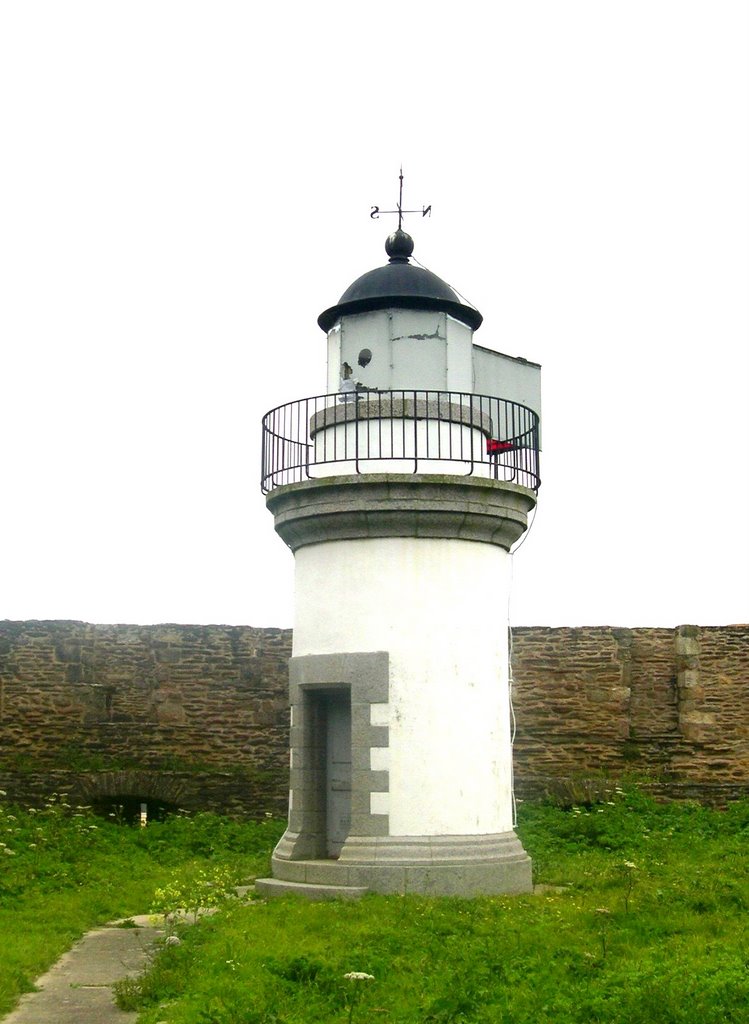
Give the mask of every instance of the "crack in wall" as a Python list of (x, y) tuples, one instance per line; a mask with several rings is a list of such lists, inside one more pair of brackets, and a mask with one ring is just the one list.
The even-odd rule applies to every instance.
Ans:
[(423, 340), (446, 340), (444, 336), (439, 331), (439, 327), (432, 333), (406, 334), (392, 337), (391, 341), (410, 340), (420, 341)]

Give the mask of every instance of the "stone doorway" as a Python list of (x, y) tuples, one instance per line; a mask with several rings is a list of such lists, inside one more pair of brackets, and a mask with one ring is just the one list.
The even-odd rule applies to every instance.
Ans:
[(350, 831), (351, 823), (352, 754), (351, 739), (351, 697), (349, 687), (322, 694), (322, 717), (324, 721), (325, 746), (324, 791), (325, 815), (325, 852), (327, 857), (337, 858)]

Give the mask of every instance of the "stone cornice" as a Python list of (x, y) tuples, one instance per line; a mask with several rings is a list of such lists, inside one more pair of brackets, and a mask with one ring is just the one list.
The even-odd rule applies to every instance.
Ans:
[(460, 539), (493, 544), (509, 550), (527, 528), (528, 514), (537, 502), (533, 491), (513, 484), (478, 477), (422, 474), (363, 474), (323, 478), (279, 487), (267, 495), (266, 504), (275, 517), (275, 529), (293, 551), (310, 544), (339, 540), (369, 538), (404, 537)]

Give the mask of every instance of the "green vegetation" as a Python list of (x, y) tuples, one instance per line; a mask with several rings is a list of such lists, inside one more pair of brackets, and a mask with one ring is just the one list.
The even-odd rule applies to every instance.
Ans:
[[(355, 903), (307, 903), (291, 899), (267, 903), (224, 900), (220, 913), (177, 927), (144, 976), (119, 988), (121, 1006), (141, 1010), (140, 1024), (302, 1024), (389, 1021), (407, 1024), (718, 1024), (749, 1021), (749, 801), (720, 812), (689, 803), (658, 805), (637, 790), (616, 790), (602, 802), (568, 808), (524, 803), (518, 831), (534, 860), (537, 894), (468, 900), (374, 895)], [(81, 831), (79, 859), (59, 857), (55, 874), (50, 861), (35, 883), (45, 894), (36, 899), (31, 884), (17, 900), (24, 924), (14, 923), (1, 972), (10, 977), (35, 916), (45, 914), (41, 930), (55, 933), (59, 951), (89, 924), (158, 907), (169, 912), (178, 902), (194, 907), (208, 893), (224, 898), (231, 878), (267, 870), (267, 855), (278, 833), (277, 824), (241, 825), (205, 815), (192, 819), (174, 818), (140, 831), (66, 817), (53, 806), (42, 825)], [(35, 971), (26, 963), (25, 984)], [(11, 927), (0, 917), (5, 936)]]
[(3, 955), (0, 959), (0, 1015), (8, 1011), (23, 992), (33, 989), (33, 981), (89, 928), (113, 919), (149, 911), (157, 888), (172, 885), (176, 876), (195, 874), (209, 865), (212, 872), (219, 869), (235, 883), (266, 869), (268, 853), (281, 831), (277, 822), (239, 823), (204, 813), (191, 818), (175, 815), (142, 829), (118, 825), (115, 821), (94, 817), (87, 808), (72, 808), (54, 795), (44, 808), (35, 811), (0, 805), (0, 932), (3, 936)]
[[(537, 895), (468, 900), (370, 896), (359, 902), (310, 904), (293, 900), (226, 906), (223, 912), (180, 931), (181, 943), (164, 950), (130, 996), (144, 1024), (300, 1024), (390, 1021), (400, 1024), (592, 1024), (712, 1024), (749, 1021), (749, 861), (749, 802), (718, 812), (690, 804), (657, 805), (637, 791), (616, 791), (602, 803), (565, 809), (535, 804), (523, 805), (519, 831), (536, 864)], [(374, 976), (362, 983), (346, 977), (354, 971)]]

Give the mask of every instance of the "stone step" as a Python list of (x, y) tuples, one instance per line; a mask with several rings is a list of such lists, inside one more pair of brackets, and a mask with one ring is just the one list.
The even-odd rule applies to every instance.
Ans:
[(309, 900), (359, 899), (369, 891), (367, 887), (288, 881), (272, 878), (255, 880), (255, 892), (259, 895), (266, 898), (272, 898), (285, 895), (296, 895)]

